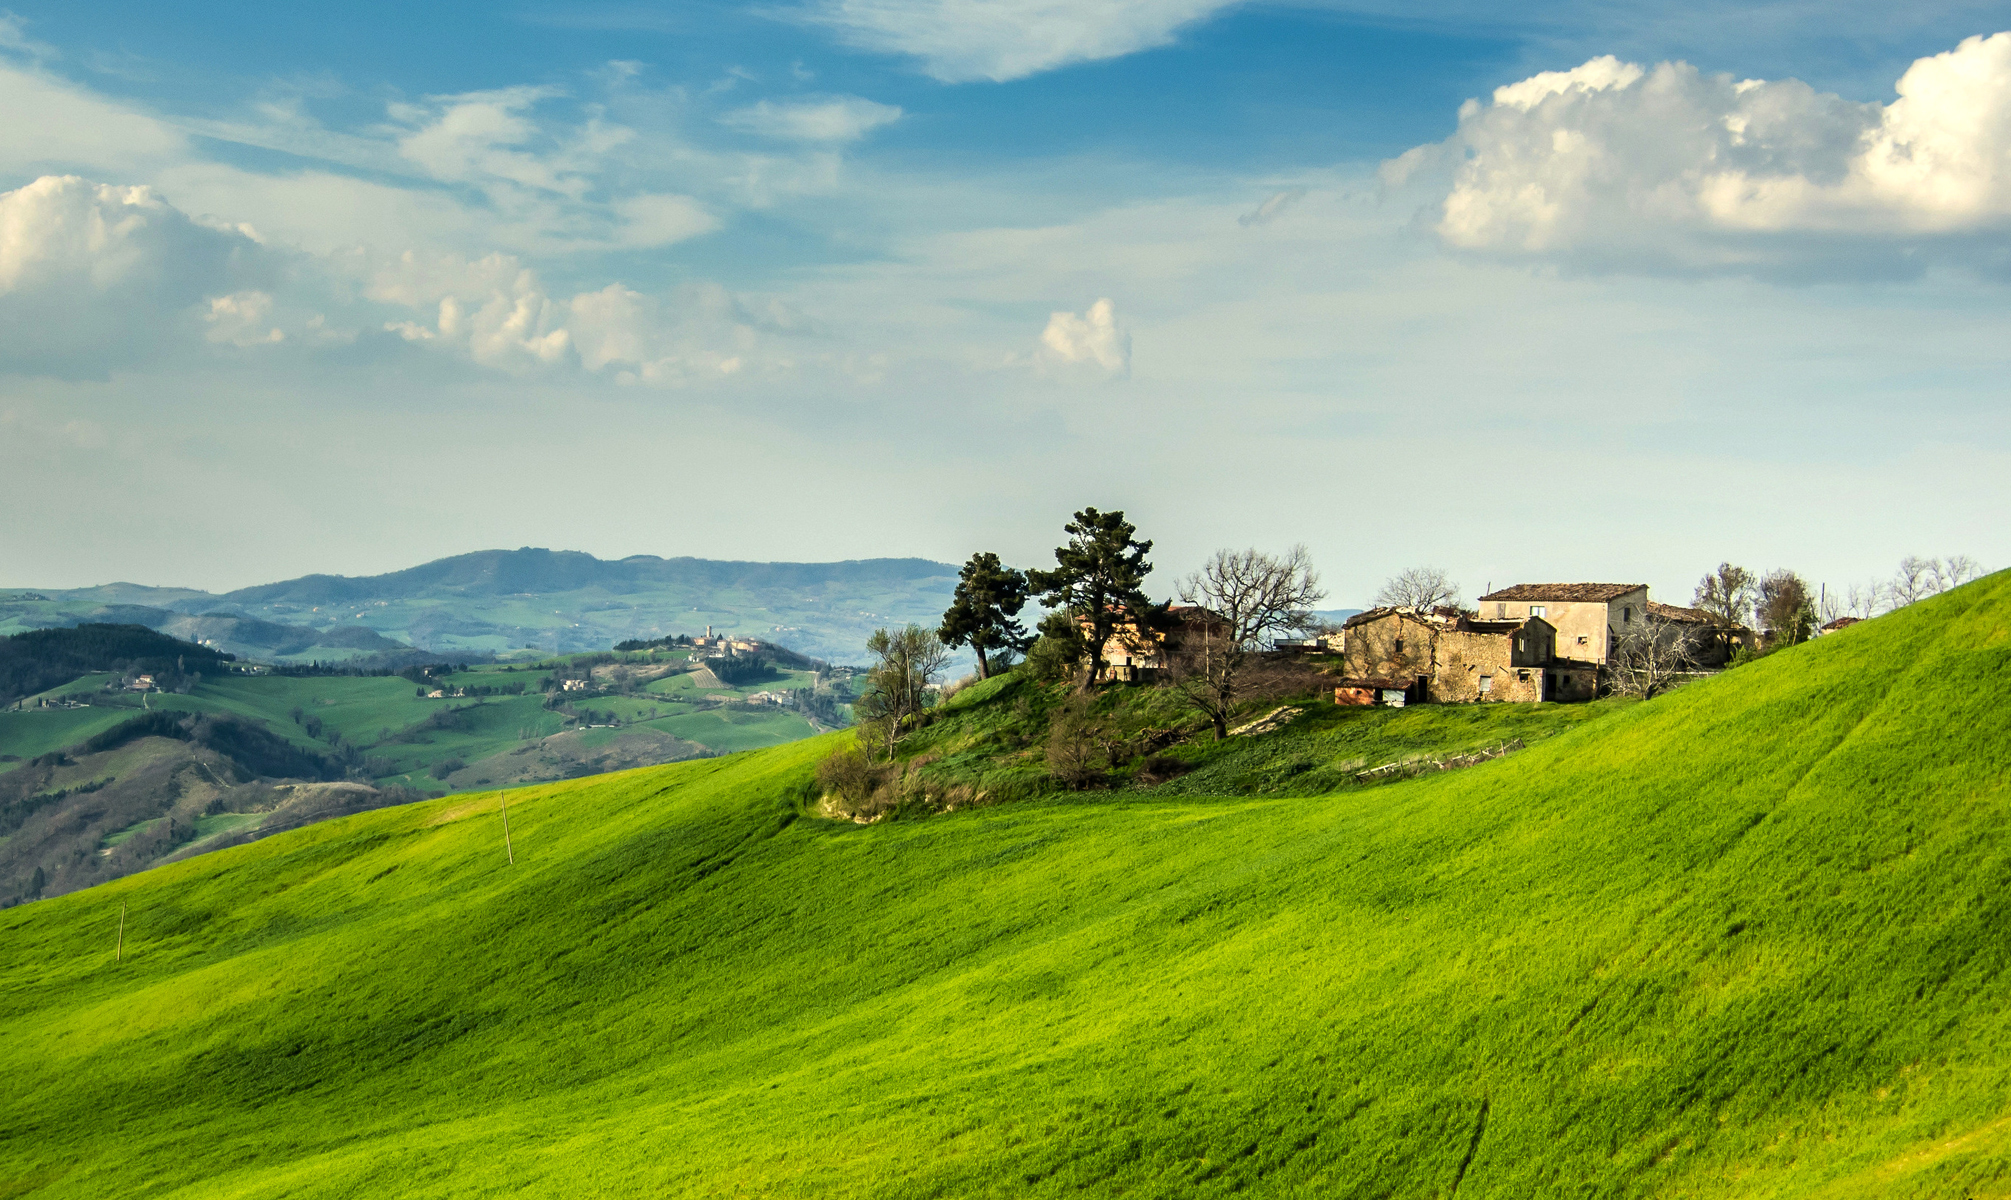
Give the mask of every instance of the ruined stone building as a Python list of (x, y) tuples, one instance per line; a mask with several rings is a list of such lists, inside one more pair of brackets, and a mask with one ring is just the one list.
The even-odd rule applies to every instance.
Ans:
[(1558, 657), (1559, 630), (1542, 615), (1497, 619), (1475, 618), (1450, 607), (1429, 611), (1385, 607), (1358, 614), (1345, 624), (1343, 642), (1343, 679), (1336, 689), (1336, 703), (1372, 703), (1399, 687), (1408, 702), (1452, 703), (1482, 701), (1525, 702), (1590, 699), (1597, 693), (1597, 664)]

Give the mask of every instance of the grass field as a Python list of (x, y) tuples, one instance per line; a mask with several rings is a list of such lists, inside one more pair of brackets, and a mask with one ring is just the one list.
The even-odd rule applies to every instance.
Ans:
[[(1094, 793), (865, 826), (814, 819), (811, 767), (843, 737), (511, 793), (515, 867), (506, 863), (495, 795), (462, 796), (347, 818), (0, 914), (0, 1194), (11, 1197), (544, 1196), (1384, 1196), (1978, 1197), (2011, 1193), (2011, 707), (2011, 577), (1999, 576), (1669, 694), (1555, 731), (1515, 755), (1471, 769), (1315, 798)], [(111, 962), (122, 904), (126, 962)]]

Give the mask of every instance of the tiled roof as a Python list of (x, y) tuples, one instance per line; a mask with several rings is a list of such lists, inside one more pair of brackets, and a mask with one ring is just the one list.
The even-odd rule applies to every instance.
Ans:
[(1588, 583), (1545, 583), (1541, 584), (1520, 584), (1480, 596), (1480, 601), (1499, 601), (1608, 602), (1628, 593), (1646, 588), (1644, 584)]
[(1704, 624), (1715, 624), (1717, 620), (1708, 613), (1696, 608), (1666, 604), (1651, 601), (1647, 606), (1650, 613), (1667, 620), (1683, 623)]

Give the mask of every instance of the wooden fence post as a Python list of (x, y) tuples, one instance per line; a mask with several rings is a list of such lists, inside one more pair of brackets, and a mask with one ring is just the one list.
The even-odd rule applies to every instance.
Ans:
[(126, 918), (126, 903), (122, 901), (121, 913), (115, 950), (115, 963), (122, 963), (123, 929)]
[(506, 852), (510, 865), (514, 866), (514, 856), (510, 836), (507, 814), (507, 798), (499, 794), (506, 844)]

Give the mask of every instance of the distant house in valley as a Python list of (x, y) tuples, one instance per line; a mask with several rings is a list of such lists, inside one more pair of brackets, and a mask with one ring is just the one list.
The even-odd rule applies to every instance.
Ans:
[(1520, 584), (1480, 596), (1476, 615), (1483, 621), (1521, 620), (1533, 617), (1546, 620), (1557, 632), (1557, 658), (1601, 666), (1606, 665), (1619, 638), (1633, 632), (1647, 617), (1648, 587), (1644, 584), (1586, 583), (1553, 583), (1549, 584)]
[[(1224, 644), (1231, 633), (1227, 620), (1203, 606), (1173, 606), (1159, 611), (1151, 628), (1143, 628), (1128, 616), (1122, 619), (1103, 649), (1101, 679), (1126, 682), (1151, 682), (1165, 675), (1174, 658), (1184, 652), (1200, 649), (1209, 643)], [(1086, 629), (1086, 618), (1079, 622)]]
[(1562, 660), (1557, 656), (1558, 630), (1542, 615), (1496, 620), (1478, 619), (1450, 607), (1425, 611), (1406, 607), (1379, 607), (1350, 618), (1344, 629), (1342, 681), (1336, 685), (1335, 702), (1346, 704), (1390, 702), (1399, 688), (1404, 702), (1525, 702), (1590, 699), (1596, 694), (1598, 670), (1591, 662)]
[(570, 678), (561, 681), (561, 690), (566, 691), (583, 691), (589, 689), (590, 681), (586, 679)]
[(135, 677), (128, 685), (129, 690), (142, 691), (149, 691), (155, 689), (155, 678), (149, 674), (144, 674)]

